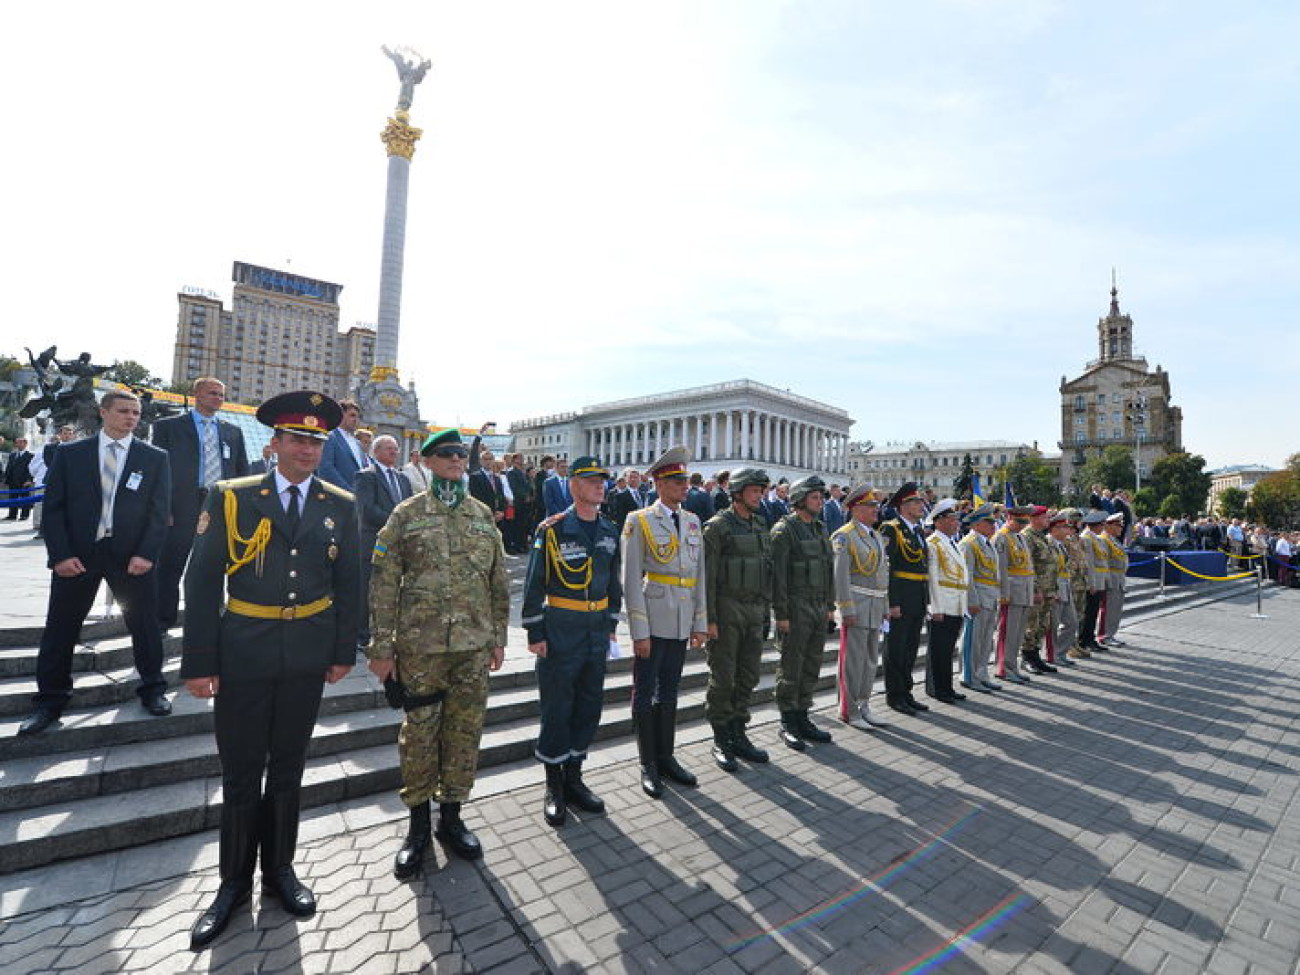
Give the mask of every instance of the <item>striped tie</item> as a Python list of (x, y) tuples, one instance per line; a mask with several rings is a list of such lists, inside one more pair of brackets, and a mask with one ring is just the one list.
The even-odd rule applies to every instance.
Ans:
[(217, 428), (217, 423), (215, 419), (204, 420), (203, 463), (202, 486), (210, 489), (222, 476), (222, 465)]
[(114, 498), (119, 464), (118, 454), (122, 447), (117, 441), (110, 441), (106, 451), (101, 471), (101, 492), (102, 498), (101, 517), (96, 540), (111, 536)]

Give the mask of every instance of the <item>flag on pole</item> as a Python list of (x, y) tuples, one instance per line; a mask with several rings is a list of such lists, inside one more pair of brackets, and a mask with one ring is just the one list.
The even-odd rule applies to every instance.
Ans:
[(982, 496), (982, 491), (980, 481), (980, 476), (977, 472), (972, 475), (971, 485), (972, 503), (975, 508), (982, 506), (985, 502)]
[(1005, 484), (1004, 505), (1008, 508), (1016, 507), (1016, 502), (1010, 481)]

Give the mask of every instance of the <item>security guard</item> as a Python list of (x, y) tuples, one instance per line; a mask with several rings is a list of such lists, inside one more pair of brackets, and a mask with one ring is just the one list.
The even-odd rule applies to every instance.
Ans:
[(769, 481), (766, 471), (745, 466), (730, 475), (727, 485), (730, 503), (704, 525), (708, 643), (706, 649), (710, 673), (706, 699), (706, 714), (715, 735), (711, 754), (719, 767), (728, 772), (737, 771), (737, 758), (756, 763), (768, 762), (769, 754), (751, 743), (746, 732), (751, 694), (758, 683), (764, 631), (771, 605), (772, 566), (771, 541), (767, 523), (759, 512)]
[(990, 540), (995, 531), (995, 508), (986, 504), (966, 514), (962, 521), (969, 530), (958, 545), (967, 563), (969, 581), (967, 612), (970, 617), (964, 632), (962, 647), (963, 669), (962, 686), (978, 692), (989, 692), (1000, 690), (1002, 686), (989, 679), (988, 662), (993, 651), (998, 622), (1000, 583), (997, 552)]
[(910, 481), (902, 485), (890, 499), (889, 506), (895, 510), (897, 517), (881, 525), (890, 567), (889, 592), (889, 628), (885, 658), (886, 701), (890, 708), (907, 716), (930, 710), (929, 706), (917, 701), (912, 693), (912, 673), (918, 653), (921, 631), (925, 621), (928, 595), (928, 553), (920, 522), (925, 507), (916, 483)]
[(776, 686), (776, 698), (781, 717), (780, 739), (793, 750), (804, 751), (807, 741), (823, 743), (833, 740), (830, 733), (814, 725), (809, 717), (814, 687), (818, 678), (827, 635), (826, 626), (834, 611), (833, 555), (819, 514), (827, 491), (822, 479), (813, 474), (790, 485), (789, 500), (794, 510), (780, 519), (773, 527), (773, 609), (780, 647), (780, 662)]
[(851, 490), (843, 504), (850, 520), (831, 535), (835, 597), (842, 624), (839, 657), (839, 718), (854, 728), (868, 732), (874, 727), (887, 727), (890, 723), (869, 708), (869, 702), (879, 661), (880, 628), (887, 616), (889, 565), (884, 542), (875, 528), (881, 500), (870, 486), (860, 485)]
[(582, 782), (582, 765), (601, 718), (606, 663), (610, 642), (617, 627), (622, 602), (618, 528), (599, 513), (608, 473), (596, 458), (584, 455), (571, 464), (569, 486), (574, 503), (565, 512), (542, 523), (536, 532), (525, 577), (522, 622), (528, 633), (529, 650), (537, 657), (536, 669), (540, 702), (540, 729), (534, 753), (547, 772), (543, 819), (552, 826), (565, 823), (568, 803), (590, 814), (604, 812), (604, 802)]
[(1057, 668), (1044, 660), (1039, 649), (1046, 639), (1052, 620), (1052, 607), (1057, 598), (1058, 586), (1057, 565), (1054, 551), (1047, 533), (1049, 509), (1040, 505), (1031, 505), (1028, 526), (1021, 534), (1030, 554), (1033, 572), (1033, 604), (1030, 610), (1024, 636), (1020, 646), (1021, 656), (1027, 670), (1036, 675), (1058, 672)]
[(507, 635), (509, 597), (501, 538), (491, 509), (468, 495), (464, 478), (469, 454), (455, 427), (429, 436), (421, 449), (431, 473), (429, 490), (400, 502), (377, 537), (372, 557), (370, 670), (382, 680), (397, 679), (406, 694), (406, 714), (398, 740), (403, 785), (399, 795), (410, 811), (410, 831), (395, 860), (394, 874), (404, 880), (417, 873), (430, 840), (430, 801), (439, 802), (439, 820), (435, 836), (460, 857), (473, 860), (483, 855), (480, 843), (459, 815), (474, 782), (488, 691), (488, 672), (501, 667)]
[(687, 646), (702, 647), (707, 639), (705, 564), (702, 529), (697, 516), (681, 506), (688, 490), (687, 449), (678, 445), (665, 452), (649, 469), (658, 497), (652, 505), (630, 512), (624, 524), (622, 582), (634, 652), (632, 711), (640, 758), (642, 790), (653, 799), (662, 796), (662, 776), (683, 785), (694, 786), (698, 780), (673, 757), (678, 693)]
[(325, 684), (346, 676), (353, 662), (361, 596), (358, 530), (352, 495), (313, 476), (327, 435), (342, 419), (339, 404), (323, 394), (305, 391), (278, 395), (260, 405), (256, 419), (270, 427), (279, 462), (274, 473), (217, 482), (197, 522), (195, 543), (186, 576), (186, 608), (181, 676), (192, 695), (214, 699), (215, 730), (223, 777), (220, 841), (220, 890), (192, 929), (191, 947), (198, 951), (222, 933), (235, 909), (250, 897), (253, 870), (260, 846), (263, 890), (294, 916), (310, 916), (316, 907), (312, 892), (297, 880), (292, 865), (298, 830), (300, 788), (307, 749)]
[(993, 543), (998, 554), (1000, 587), (996, 677), (1020, 684), (1030, 683), (1017, 666), (1018, 651), (1023, 642), (1030, 612), (1036, 604), (1034, 565), (1028, 545), (1021, 536), (1034, 510), (1034, 506), (1016, 506), (1007, 509), (1008, 520), (994, 536)]

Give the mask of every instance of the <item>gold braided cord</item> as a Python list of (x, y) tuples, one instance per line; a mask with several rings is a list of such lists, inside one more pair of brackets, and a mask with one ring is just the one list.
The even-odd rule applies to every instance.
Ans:
[(674, 560), (679, 548), (679, 540), (675, 532), (668, 543), (662, 544), (657, 542), (649, 525), (648, 509), (644, 509), (639, 513), (635, 515), (638, 519), (643, 537), (648, 550), (654, 560), (665, 565)]
[(965, 565), (964, 560), (960, 560), (959, 564), (955, 566), (945, 550), (944, 538), (938, 537), (943, 533), (937, 532), (931, 538), (931, 547), (936, 553), (938, 557), (940, 573), (945, 580), (957, 583), (965, 583)]
[[(272, 533), (272, 526), (269, 518), (263, 517), (249, 538), (239, 536), (237, 519), (238, 511), (238, 501), (234, 490), (226, 490), (224, 498), (224, 513), (226, 521), (229, 564), (226, 569), (226, 573), (229, 577), (255, 559), (260, 557), (268, 546)], [(243, 546), (242, 554), (237, 551), (237, 546)]]
[(880, 554), (875, 545), (866, 544), (869, 552), (865, 566), (857, 554), (857, 547), (848, 539), (848, 546), (854, 571), (863, 576), (873, 576), (879, 566)]
[(1055, 553), (1058, 577), (1068, 577), (1067, 556), (1065, 549), (1062, 545)]
[(915, 543), (909, 541), (905, 538), (900, 521), (892, 526), (899, 547), (906, 561), (913, 563), (922, 561), (924, 556), (923, 549)]
[[(983, 545), (976, 541), (966, 541), (962, 543), (973, 552), (976, 565), (979, 569), (983, 570), (985, 575), (997, 576), (997, 564), (996, 557), (991, 557), (983, 552)], [(974, 539), (980, 537), (973, 532), (968, 538)]]
[[(553, 529), (547, 531), (546, 545), (549, 565), (558, 581), (567, 589), (574, 591), (584, 591), (589, 588), (593, 575), (593, 560), (589, 554), (578, 566), (570, 565), (562, 556)], [(574, 584), (565, 574), (584, 574), (583, 580)]]
[(1004, 527), (1001, 531), (1006, 535), (1008, 547), (1008, 569), (1022, 569), (1030, 568), (1030, 558), (1028, 550), (1018, 533), (1011, 532)]

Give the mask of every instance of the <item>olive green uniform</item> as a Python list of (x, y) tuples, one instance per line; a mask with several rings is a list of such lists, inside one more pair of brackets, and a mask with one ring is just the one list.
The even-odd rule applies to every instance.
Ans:
[(1050, 539), (1044, 531), (1030, 527), (1024, 529), (1021, 534), (1029, 550), (1034, 574), (1033, 593), (1037, 600), (1029, 611), (1027, 624), (1021, 648), (1021, 656), (1027, 661), (1036, 661), (1040, 658), (1039, 648), (1043, 643), (1052, 621), (1052, 606), (1055, 601), (1058, 587), (1056, 561)]
[(488, 670), (492, 649), (506, 645), (509, 600), (502, 545), (490, 508), (467, 496), (454, 509), (428, 490), (399, 504), (378, 536), (374, 550), (371, 588), (372, 642), (367, 654), (374, 660), (395, 660), (397, 675), (411, 696), (420, 697), (445, 692), (443, 701), (408, 711), (399, 736), (403, 802), (412, 808), (431, 800), (453, 804), (467, 799), (475, 777), (488, 688)]
[(772, 531), (773, 581), (773, 608), (775, 619), (789, 621), (789, 630), (780, 640), (780, 667), (776, 685), (776, 699), (781, 712), (805, 712), (811, 708), (813, 690), (819, 675), (826, 639), (828, 614), (833, 606), (833, 554), (822, 523), (818, 519), (806, 524), (795, 512), (778, 520)]
[(772, 539), (765, 519), (758, 513), (749, 518), (742, 518), (732, 507), (714, 515), (703, 528), (705, 559), (707, 623), (717, 627), (718, 638), (710, 640), (706, 650), (710, 673), (706, 699), (706, 716), (712, 726), (749, 723), (749, 699), (758, 682), (764, 630), (771, 604), (772, 580)]

